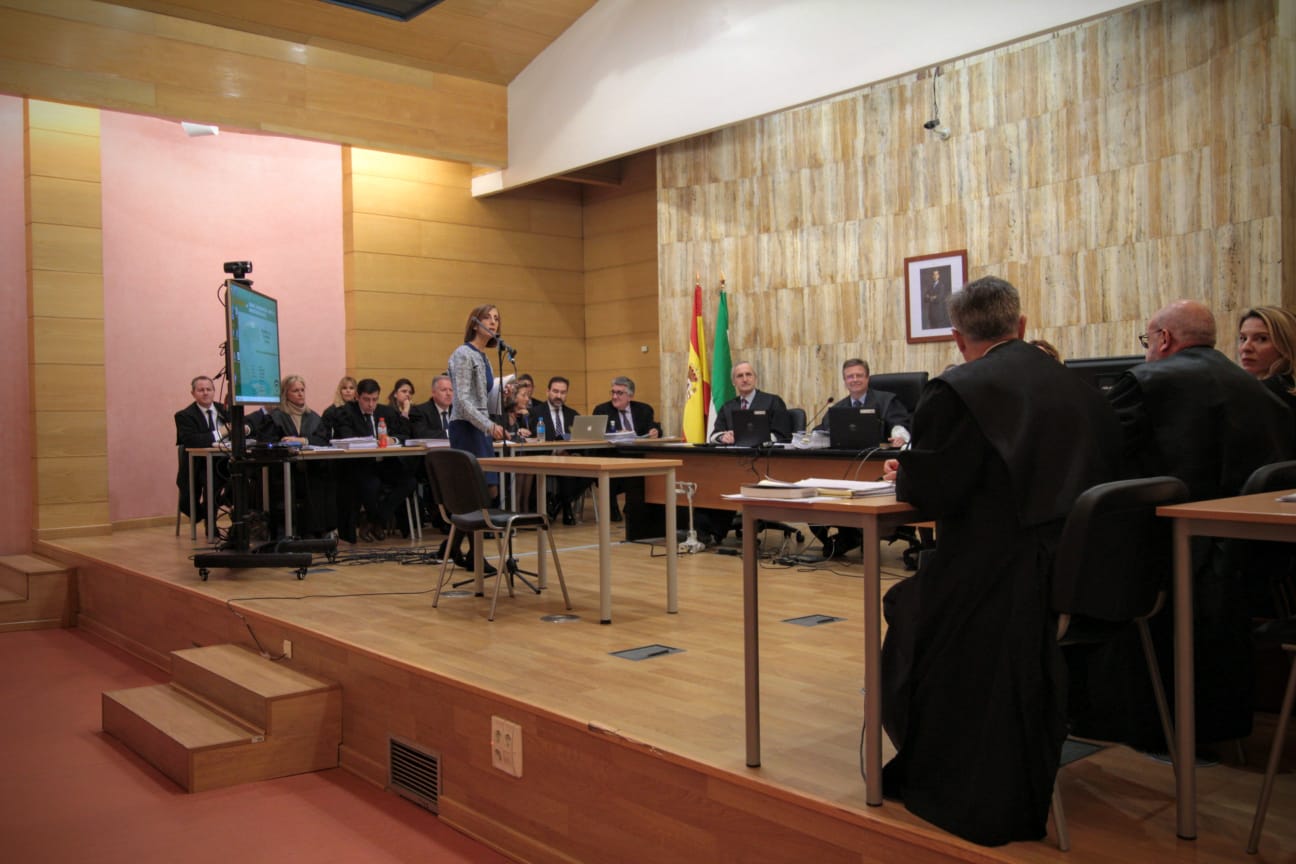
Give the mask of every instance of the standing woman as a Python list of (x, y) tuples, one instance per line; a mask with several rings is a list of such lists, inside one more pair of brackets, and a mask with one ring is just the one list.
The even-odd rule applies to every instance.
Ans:
[(1247, 371), (1256, 377), (1296, 413), (1296, 314), (1277, 306), (1261, 306), (1245, 310), (1239, 321), (1238, 363)]

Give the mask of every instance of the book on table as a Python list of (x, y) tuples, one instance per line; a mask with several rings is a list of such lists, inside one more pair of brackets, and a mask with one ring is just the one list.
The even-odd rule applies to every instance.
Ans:
[(766, 479), (752, 484), (743, 484), (740, 491), (742, 496), (749, 497), (784, 499), (798, 499), (815, 497), (818, 493), (815, 487)]
[(895, 484), (889, 481), (870, 481), (840, 480), (825, 478), (808, 478), (800, 481), (797, 485), (812, 487), (816, 489), (818, 495), (830, 497), (847, 497), (851, 498), (890, 494), (894, 492)]

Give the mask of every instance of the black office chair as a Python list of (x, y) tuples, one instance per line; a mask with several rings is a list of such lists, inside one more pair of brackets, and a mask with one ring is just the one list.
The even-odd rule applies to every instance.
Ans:
[(926, 371), (916, 372), (886, 373), (869, 376), (869, 388), (894, 394), (912, 414), (916, 409), (921, 392), (929, 380), (929, 376)]
[(435, 489), (435, 496), (443, 517), (452, 526), (432, 607), (437, 608), (442, 589), (447, 579), (447, 569), (458, 532), (472, 532), (477, 553), (484, 557), (482, 542), (486, 533), (494, 533), (499, 553), (498, 571), (488, 619), (493, 621), (501, 582), (508, 581), (510, 597), (514, 596), (513, 580), (505, 550), (517, 530), (544, 531), (549, 534), (549, 548), (567, 610), (572, 607), (547, 515), (540, 513), (516, 512), (492, 507), (485, 475), (476, 457), (466, 451), (444, 447), (430, 450), (424, 457), (428, 476)]
[[(1058, 614), (1057, 637), (1061, 645), (1090, 644), (1112, 640), (1132, 624), (1138, 629), (1171, 763), (1177, 761), (1170, 715), (1147, 622), (1165, 603), (1172, 572), (1171, 523), (1156, 516), (1156, 507), (1188, 500), (1188, 489), (1181, 480), (1167, 476), (1110, 482), (1094, 486), (1080, 495), (1066, 521), (1056, 555), (1051, 590), (1051, 609)], [(1059, 848), (1066, 852), (1069, 841), (1059, 788), (1056, 781), (1052, 801)]]
[(789, 408), (787, 411), (790, 421), (790, 431), (794, 433), (799, 432), (804, 432), (806, 428), (807, 416), (805, 410), (800, 408)]
[[(1252, 542), (1240, 548), (1240, 561), (1244, 575), (1266, 579), (1279, 618), (1262, 623), (1254, 632), (1257, 643), (1263, 645), (1277, 645), (1291, 657), (1290, 669), (1250, 834), (1247, 849), (1250, 854), (1256, 854), (1267, 812), (1274, 780), (1282, 755), (1296, 691), (1296, 580), (1293, 576), (1293, 544)], [(1296, 488), (1296, 461), (1285, 461), (1260, 467), (1251, 474), (1240, 492), (1245, 495)]]

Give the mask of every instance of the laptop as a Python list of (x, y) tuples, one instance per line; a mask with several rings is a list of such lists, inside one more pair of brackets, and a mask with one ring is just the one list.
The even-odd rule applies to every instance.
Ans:
[(768, 443), (771, 439), (770, 417), (766, 410), (745, 410), (740, 409), (732, 411), (732, 418), (734, 438), (734, 446), (755, 447)]
[(828, 421), (830, 448), (835, 449), (857, 451), (862, 451), (879, 447), (883, 444), (881, 419), (877, 414), (876, 410), (868, 408), (846, 408), (828, 411)]
[(576, 441), (597, 441), (602, 442), (606, 440), (606, 432), (609, 416), (600, 414), (598, 415), (578, 415), (571, 424), (569, 431), (569, 440)]

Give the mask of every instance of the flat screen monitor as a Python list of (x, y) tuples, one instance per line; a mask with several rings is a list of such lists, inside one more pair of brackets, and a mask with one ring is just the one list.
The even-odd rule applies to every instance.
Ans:
[(1073, 370), (1099, 390), (1105, 392), (1111, 388), (1125, 371), (1145, 361), (1143, 355), (1129, 355), (1116, 357), (1069, 359), (1065, 361), (1065, 365)]
[(226, 280), (227, 340), (230, 391), (233, 404), (252, 405), (272, 405), (280, 402), (280, 358), (277, 301), (273, 298), (256, 291), (240, 280)]

